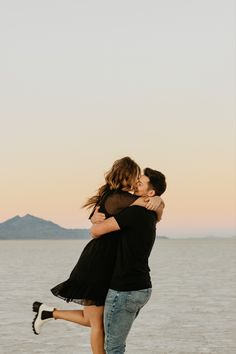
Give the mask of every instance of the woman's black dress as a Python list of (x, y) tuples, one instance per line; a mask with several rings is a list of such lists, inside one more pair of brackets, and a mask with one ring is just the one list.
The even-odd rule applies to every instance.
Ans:
[[(67, 280), (57, 285), (50, 290), (56, 296), (68, 302), (74, 302), (83, 305), (93, 305), (100, 306), (104, 305), (106, 296), (108, 291), (115, 263), (119, 236), (119, 231), (118, 231), (104, 235), (97, 239), (92, 239), (84, 248), (78, 261)], [(100, 207), (99, 211), (105, 213), (106, 217), (107, 218), (118, 213), (125, 208), (132, 204), (137, 197), (127, 192), (118, 190), (114, 191), (109, 191), (105, 194), (100, 203)]]

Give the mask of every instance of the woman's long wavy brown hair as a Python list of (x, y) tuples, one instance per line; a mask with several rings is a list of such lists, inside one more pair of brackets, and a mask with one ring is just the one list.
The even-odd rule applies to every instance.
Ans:
[(106, 183), (98, 189), (97, 194), (89, 198), (83, 207), (89, 208), (93, 207), (98, 204), (101, 199), (106, 192), (110, 190), (121, 190), (130, 191), (141, 172), (141, 170), (137, 163), (129, 157), (124, 157), (115, 161), (112, 167), (105, 175), (105, 179)]

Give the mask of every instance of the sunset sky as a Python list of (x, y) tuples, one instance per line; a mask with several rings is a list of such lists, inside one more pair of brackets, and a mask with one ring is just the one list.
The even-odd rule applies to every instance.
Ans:
[(168, 189), (163, 196), (166, 206), (162, 221), (158, 226), (158, 234), (171, 237), (236, 236), (236, 148), (235, 99), (236, 95), (235, 10), (234, 0), (165, 0), (124, 0), (117, 1), (39, 0), (11, 0), (0, 3), (0, 30), (1, 44), (0, 89), (1, 93), (0, 116), (0, 152), (1, 156), (0, 195), (0, 223), (16, 215), (31, 214), (69, 228), (89, 227), (88, 212), (80, 207), (103, 182), (105, 173), (116, 159), (129, 155), (143, 168), (148, 167), (160, 170), (167, 176)]

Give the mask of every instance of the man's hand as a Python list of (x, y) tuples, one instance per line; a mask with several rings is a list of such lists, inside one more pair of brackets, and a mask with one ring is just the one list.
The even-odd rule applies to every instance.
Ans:
[(149, 197), (144, 199), (144, 200), (146, 203), (146, 207), (148, 210), (157, 211), (157, 210), (161, 204), (162, 203), (163, 203), (163, 207), (164, 207), (164, 203), (162, 199), (158, 196), (153, 196), (155, 197)]
[(104, 221), (105, 219), (105, 214), (102, 213), (98, 211), (99, 209), (99, 207), (96, 207), (93, 215), (90, 219), (93, 224), (98, 224)]

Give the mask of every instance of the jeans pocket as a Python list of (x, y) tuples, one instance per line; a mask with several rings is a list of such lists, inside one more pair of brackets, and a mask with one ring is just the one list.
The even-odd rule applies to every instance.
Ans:
[(151, 289), (142, 289), (144, 290), (132, 291), (130, 292), (127, 297), (126, 304), (126, 309), (128, 312), (132, 312), (136, 313), (138, 311), (147, 303), (150, 298), (151, 294)]

